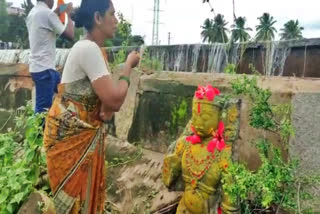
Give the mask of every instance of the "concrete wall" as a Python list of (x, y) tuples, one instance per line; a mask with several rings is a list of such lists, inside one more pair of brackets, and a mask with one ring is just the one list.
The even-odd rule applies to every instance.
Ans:
[(11, 65), (0, 65), (0, 128), (3, 127), (3, 128), (0, 132), (6, 131), (8, 127), (12, 126), (15, 110), (24, 105), (26, 105), (27, 101), (31, 100), (32, 89), (33, 85), (30, 75), (28, 71), (28, 65), (24, 64), (15, 64)]
[[(315, 77), (320, 77), (320, 42), (320, 38), (317, 39), (308, 39), (284, 41), (277, 41), (262, 43), (247, 43), (225, 44), (217, 43), (208, 45), (206, 44), (191, 44), (181, 45), (159, 46), (148, 46), (149, 56), (158, 59), (163, 65), (163, 70), (170, 71), (175, 71), (211, 73), (214, 72), (219, 73), (223, 72), (225, 67), (229, 63), (237, 64), (237, 73), (253, 73), (249, 67), (250, 64), (254, 65), (258, 72), (266, 75), (275, 76)], [(29, 63), (30, 50), (0, 50), (0, 64), (4, 64)], [(63, 67), (70, 49), (56, 49), (56, 66), (60, 68)], [(106, 49), (109, 57), (109, 61), (112, 62), (116, 54), (122, 47), (112, 47)], [(128, 47), (127, 50), (136, 50), (140, 47)]]
[[(320, 47), (320, 39), (301, 39), (303, 40), (277, 41), (262, 43), (244, 43), (231, 45), (218, 43), (208, 45), (206, 44), (198, 44), (151, 46), (148, 47), (150, 56), (159, 60), (164, 65), (163, 69), (167, 71), (202, 72), (208, 73), (212, 72), (223, 73), (225, 66), (229, 63), (237, 64), (237, 73), (244, 73), (249, 74), (253, 72), (249, 68), (249, 64), (254, 65), (258, 72), (268, 75), (283, 76), (308, 77), (320, 77)], [(119, 48), (118, 47), (108, 48), (109, 58), (112, 61)], [(136, 49), (135, 46), (127, 49), (129, 50)]]

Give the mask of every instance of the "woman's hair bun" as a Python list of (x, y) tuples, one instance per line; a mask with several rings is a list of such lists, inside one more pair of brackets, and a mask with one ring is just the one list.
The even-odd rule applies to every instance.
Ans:
[(83, 19), (80, 13), (80, 8), (77, 8), (72, 15), (71, 18), (75, 23), (75, 27), (79, 28), (84, 27), (84, 24), (82, 19)]
[(109, 8), (110, 4), (110, 0), (82, 0), (80, 8), (76, 9), (71, 18), (75, 23), (75, 27), (79, 28), (84, 26), (87, 30), (91, 30), (93, 26), (94, 18), (94, 13), (99, 11), (101, 15), (102, 14)]

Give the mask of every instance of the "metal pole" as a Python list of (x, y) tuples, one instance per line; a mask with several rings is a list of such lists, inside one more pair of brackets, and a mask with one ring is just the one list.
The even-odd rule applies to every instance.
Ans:
[(160, 7), (159, 9), (160, 3), (160, 1), (158, 0), (154, 0), (153, 18), (153, 24), (152, 41), (152, 45), (159, 45), (159, 15)]

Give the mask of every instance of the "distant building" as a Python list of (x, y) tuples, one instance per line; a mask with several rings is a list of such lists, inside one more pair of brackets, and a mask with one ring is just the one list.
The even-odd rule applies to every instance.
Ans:
[[(8, 15), (10, 15), (21, 16), (25, 14), (25, 10), (22, 8), (13, 6), (13, 4), (12, 2), (8, 2), (7, 5), (7, 11)], [(17, 43), (9, 42), (5, 42), (0, 40), (0, 49), (12, 49), (17, 47), (20, 45)]]
[(8, 2), (7, 5), (7, 13), (10, 15), (19, 15), (19, 16), (24, 14), (25, 12), (26, 11), (22, 8), (18, 7), (14, 7), (12, 2)]

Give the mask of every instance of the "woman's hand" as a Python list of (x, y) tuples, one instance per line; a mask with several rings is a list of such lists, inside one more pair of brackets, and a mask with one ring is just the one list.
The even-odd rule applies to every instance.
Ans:
[(114, 112), (110, 111), (109, 111), (102, 105), (101, 104), (100, 113), (99, 111), (99, 116), (100, 120), (105, 121), (111, 120), (113, 115), (114, 115)]
[(126, 62), (131, 68), (133, 68), (137, 66), (140, 60), (140, 56), (138, 52), (136, 51), (132, 51), (128, 56)]
[(69, 16), (73, 11), (73, 5), (71, 2), (67, 4), (67, 7), (66, 12)]

